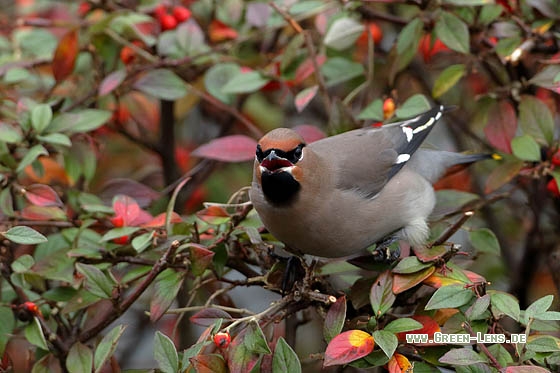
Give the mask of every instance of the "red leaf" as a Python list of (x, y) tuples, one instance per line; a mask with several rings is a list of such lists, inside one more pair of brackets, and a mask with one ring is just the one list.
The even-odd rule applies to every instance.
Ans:
[(189, 318), (190, 322), (202, 326), (209, 326), (213, 325), (219, 319), (232, 320), (232, 316), (228, 313), (220, 309), (212, 308), (206, 308), (194, 314), (194, 315)]
[(314, 126), (305, 124), (303, 125), (299, 125), (293, 128), (293, 130), (303, 137), (307, 144), (317, 141), (326, 137), (326, 135), (321, 130)]
[[(166, 215), (166, 213), (161, 213), (149, 221), (140, 225), (144, 228), (154, 228), (161, 227), (165, 225)], [(176, 213), (172, 211), (171, 222), (172, 223), (178, 223), (182, 221), (181, 217)]]
[(111, 92), (115, 89), (123, 82), (126, 77), (126, 70), (116, 70), (105, 77), (101, 83), (99, 87), (99, 91), (98, 92), (99, 96), (104, 96)]
[[(294, 79), (291, 85), (298, 85), (314, 73), (314, 66), (312, 58), (308, 58), (297, 68)], [(315, 60), (319, 68), (326, 60), (326, 55), (318, 55)]]
[(511, 141), (515, 136), (517, 129), (517, 119), (515, 110), (510, 102), (503, 100), (491, 107), (488, 116), (488, 122), (484, 130), (489, 142), (500, 151), (511, 154)]
[(213, 140), (206, 144), (202, 145), (193, 151), (192, 154), (194, 156), (227, 162), (240, 162), (253, 160), (255, 156), (255, 151), (257, 143), (254, 139), (243, 135), (232, 135), (223, 137)]
[(341, 332), (346, 318), (347, 305), (346, 304), (346, 297), (341, 295), (334, 304), (331, 305), (329, 309), (325, 318), (323, 329), (323, 334), (325, 338), (328, 342)]
[(34, 205), (39, 206), (58, 206), (62, 208), (63, 204), (58, 195), (52, 188), (46, 185), (42, 184), (33, 184), (25, 189), (25, 196), (28, 201)]
[(441, 330), (439, 325), (434, 319), (429, 316), (425, 315), (415, 315), (411, 317), (411, 318), (417, 321), (423, 325), (423, 327), (419, 329), (405, 332), (397, 333), (397, 338), (401, 341), (406, 341), (406, 335), (411, 334), (428, 334), (428, 338), (432, 338), (435, 332), (440, 332)]
[(63, 210), (58, 207), (52, 206), (38, 206), (32, 205), (24, 208), (21, 212), (21, 217), (25, 219), (38, 221), (43, 220), (65, 220), (67, 219), (66, 215)]
[(296, 95), (294, 103), (295, 103), (296, 109), (299, 112), (303, 111), (303, 110), (316, 95), (318, 91), (318, 85), (315, 85), (300, 92)]
[(123, 226), (131, 226), (131, 224), (140, 214), (141, 209), (134, 199), (128, 196), (124, 195), (117, 195), (113, 201), (113, 209), (116, 217), (122, 217), (123, 221)]
[(210, 40), (214, 43), (219, 42), (226, 40), (236, 39), (238, 35), (237, 31), (218, 20), (214, 20), (210, 23), (208, 31)]
[(54, 53), (52, 65), (53, 74), (57, 82), (63, 81), (65, 79), (71, 74), (74, 68), (77, 55), (79, 50), (78, 45), (78, 31), (74, 29), (63, 36), (58, 45)]
[(202, 246), (192, 244), (190, 248), (190, 252), (191, 270), (194, 276), (198, 276), (202, 274), (205, 270), (211, 263), (215, 253), (209, 250)]
[(231, 218), (225, 209), (219, 206), (213, 206), (213, 205), (197, 212), (196, 216), (207, 223), (216, 225), (221, 224), (226, 222)]
[(328, 366), (346, 364), (368, 355), (373, 349), (375, 344), (374, 339), (369, 333), (359, 330), (351, 330), (340, 334), (331, 340), (325, 352), (324, 367)]

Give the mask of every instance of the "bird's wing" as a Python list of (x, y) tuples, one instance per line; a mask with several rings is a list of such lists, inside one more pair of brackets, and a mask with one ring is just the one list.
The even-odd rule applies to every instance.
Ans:
[(400, 122), (392, 123), (379, 128), (366, 128), (351, 131), (315, 142), (309, 145), (315, 152), (321, 155), (330, 166), (335, 168), (337, 176), (337, 187), (348, 190), (354, 190), (368, 198), (375, 197), (383, 187), (406, 163), (423, 142), (435, 124), (441, 117), (445, 109), (443, 106), (437, 106), (422, 114), (410, 119)]

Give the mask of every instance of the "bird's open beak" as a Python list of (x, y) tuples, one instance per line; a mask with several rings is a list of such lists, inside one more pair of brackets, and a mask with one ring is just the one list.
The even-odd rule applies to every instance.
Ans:
[(264, 168), (270, 172), (274, 172), (287, 167), (292, 167), (294, 166), (291, 162), (284, 158), (277, 156), (275, 152), (271, 151), (267, 157), (260, 163), (260, 166)]

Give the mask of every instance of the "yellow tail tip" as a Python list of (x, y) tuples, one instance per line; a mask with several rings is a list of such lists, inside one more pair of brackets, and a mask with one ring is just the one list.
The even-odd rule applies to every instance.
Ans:
[(502, 160), (503, 158), (503, 157), (496, 153), (494, 153), (491, 155), (492, 159), (497, 160)]

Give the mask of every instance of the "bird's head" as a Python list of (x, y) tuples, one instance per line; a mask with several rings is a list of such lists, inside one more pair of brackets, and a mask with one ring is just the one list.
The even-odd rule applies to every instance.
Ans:
[(255, 174), (256, 180), (261, 186), (264, 194), (269, 201), (277, 205), (285, 204), (294, 199), (301, 186), (300, 184), (303, 174), (300, 162), (304, 159), (306, 143), (301, 136), (292, 130), (284, 128), (280, 128), (272, 131), (265, 135), (259, 142), (256, 149)]

